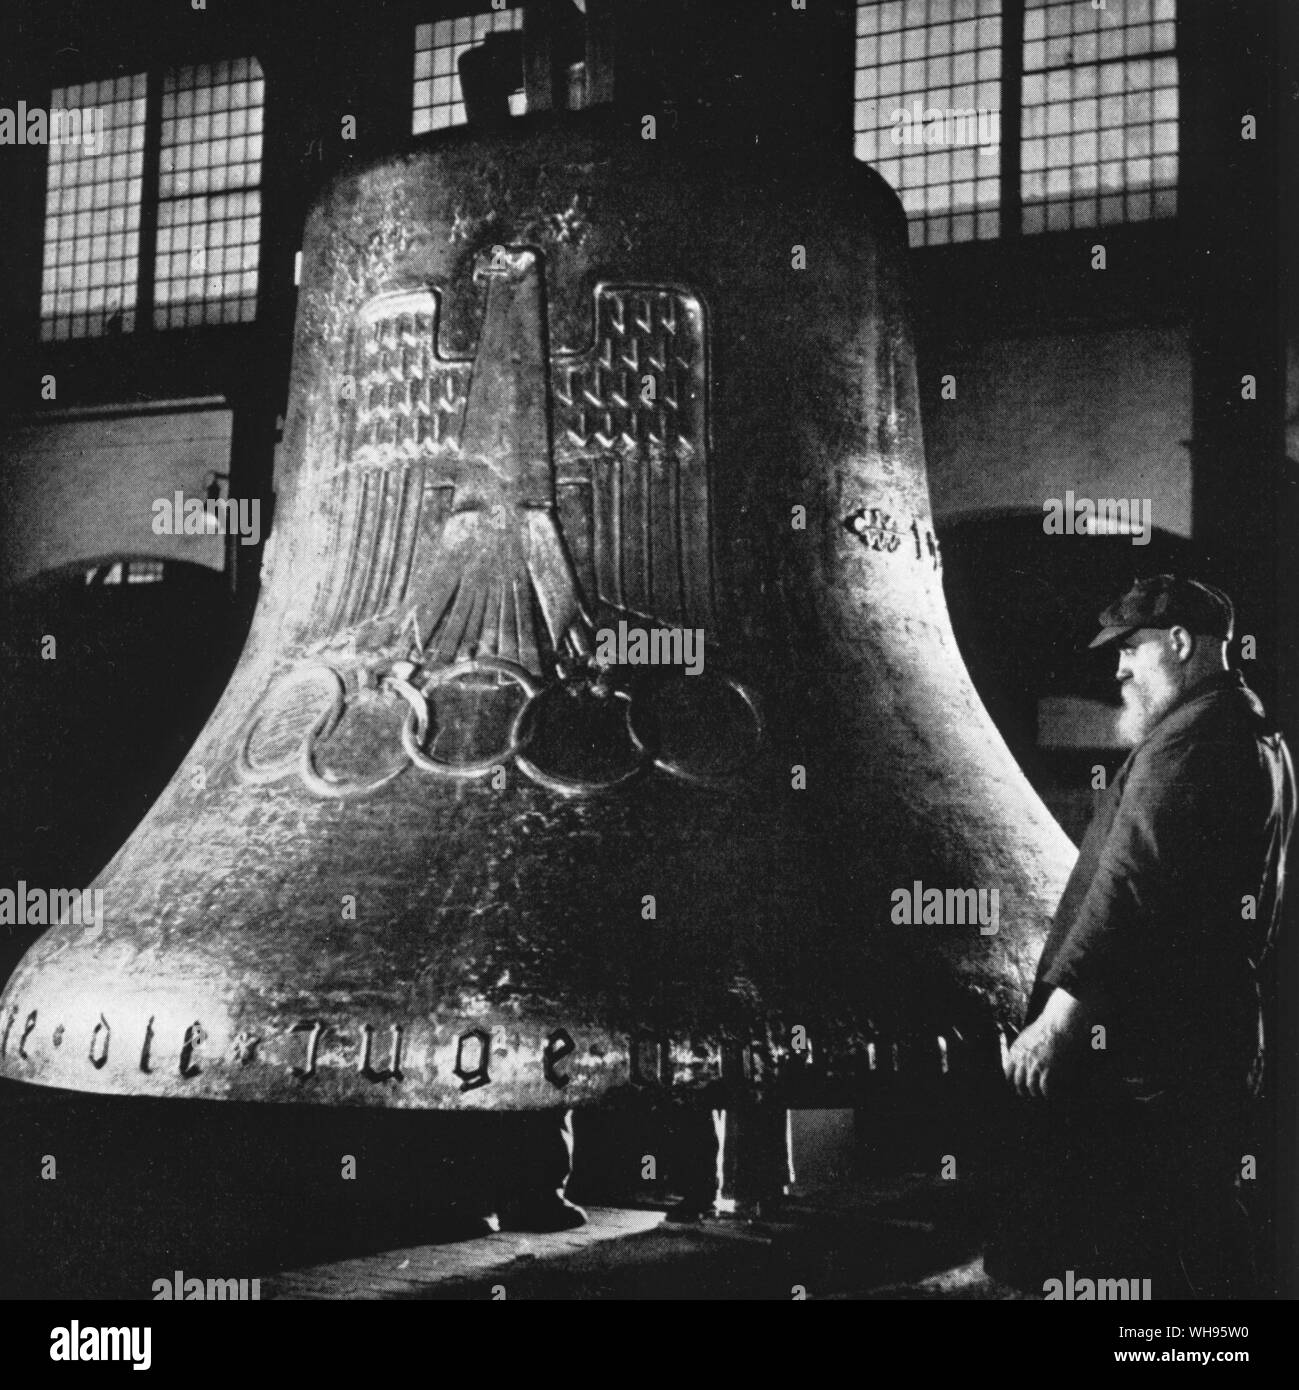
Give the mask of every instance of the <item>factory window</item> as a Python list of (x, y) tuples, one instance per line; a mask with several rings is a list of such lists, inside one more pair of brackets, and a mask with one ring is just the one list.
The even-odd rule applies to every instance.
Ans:
[(1033, 232), (1173, 216), (1176, 211), (1178, 164), (1178, 111), (1175, 0), (1128, 0), (1105, 11), (1062, 0), (1026, 0), (1024, 53), (1021, 180), (1023, 231)]
[[(1095, 8), (1089, 0), (1026, 0), (1003, 8), (1002, 0), (857, 0), (855, 153), (871, 164), (897, 189), (909, 217), (912, 246), (1175, 216), (1178, 168), (1176, 0), (1131, 0)], [(1003, 94), (1019, 92), (1018, 109), (1008, 109)]]
[(158, 560), (135, 558), (130, 560), (120, 559), (92, 566), (85, 571), (84, 583), (87, 587), (128, 584), (162, 583), (164, 579), (164, 561)]
[[(255, 57), (235, 60), (57, 88), (51, 93), (51, 112), (62, 111), (65, 131), (73, 113), (80, 121), (80, 139), (49, 141), (40, 336), (47, 341), (128, 332), (141, 326), (141, 313), (155, 329), (246, 321), (255, 317), (259, 254), (263, 76)], [(156, 180), (144, 176), (156, 152)], [(156, 113), (150, 111), (149, 90), (159, 94)], [(141, 258), (153, 257), (142, 280)]]
[(163, 81), (154, 321), (158, 328), (253, 320), (256, 309), (260, 220), (263, 78), (256, 58), (170, 71)]
[[(57, 138), (49, 131), (43, 279), (41, 301), (42, 339), (78, 337), (134, 329), (137, 299), (141, 197), (146, 117), (146, 74), (138, 75), (53, 89), (50, 102), (51, 117), (60, 116), (60, 131), (77, 138)], [(89, 114), (93, 131), (89, 139), (81, 125)], [(75, 113), (76, 131), (70, 128)]]
[[(466, 114), (461, 95), (457, 63), (462, 52), (483, 40), (488, 33), (522, 29), (523, 9), (516, 7), (415, 26), (413, 134), (420, 134), (465, 122)], [(512, 114), (522, 114), (524, 98), (521, 92), (509, 97)]]
[(910, 219), (912, 246), (995, 237), (1000, 227), (1002, 25), (1000, 0), (862, 0), (857, 10), (855, 154), (875, 167), (899, 193)]

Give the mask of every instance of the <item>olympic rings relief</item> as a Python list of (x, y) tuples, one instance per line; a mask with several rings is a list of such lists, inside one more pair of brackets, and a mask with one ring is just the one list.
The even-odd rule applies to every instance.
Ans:
[[(326, 701), (291, 753), (268, 765), (254, 761), (251, 747), (265, 716), (261, 708), (253, 716), (240, 743), (235, 769), (241, 780), (254, 785), (273, 784), (296, 771), (303, 784), (318, 797), (338, 800), (372, 795), (412, 767), (438, 778), (464, 781), (485, 778), (510, 760), (534, 783), (562, 796), (579, 797), (608, 792), (627, 785), (651, 767), (694, 786), (723, 791), (733, 786), (741, 762), (755, 755), (763, 743), (764, 723), (756, 695), (742, 683), (726, 675), (713, 675), (740, 701), (749, 725), (747, 754), (721, 773), (691, 767), (684, 758), (663, 755), (638, 712), (633, 692), (606, 684), (607, 670), (601, 668), (569, 674), (547, 684), (518, 663), (486, 656), (435, 669), (417, 686), (410, 678), (417, 668), (410, 662), (399, 662), (378, 681), (378, 692), (404, 701), (408, 708), (400, 733), (402, 756), (374, 779), (360, 781), (322, 774), (317, 763), (318, 747), (337, 730), (349, 706), (344, 674), (320, 661), (292, 672), (273, 688), (280, 694), (302, 681), (319, 682)], [(531, 751), (546, 702), (563, 692), (583, 687), (625, 704), (624, 727), (635, 759), (632, 768), (600, 779), (569, 776), (543, 767)], [(461, 763), (435, 756), (425, 747), (432, 724), (431, 699), (437, 690), (475, 674), (503, 676), (517, 685), (525, 698), (512, 721), (506, 746), (489, 756)]]

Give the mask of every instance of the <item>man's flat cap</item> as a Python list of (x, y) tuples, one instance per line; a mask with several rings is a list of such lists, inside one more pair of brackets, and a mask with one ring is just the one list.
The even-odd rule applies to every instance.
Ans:
[(1134, 582), (1132, 587), (1099, 615), (1100, 633), (1088, 644), (1092, 649), (1125, 639), (1133, 632), (1143, 628), (1168, 629), (1179, 625), (1195, 635), (1231, 640), (1234, 627), (1234, 610), (1230, 598), (1221, 590), (1198, 581), (1164, 574)]

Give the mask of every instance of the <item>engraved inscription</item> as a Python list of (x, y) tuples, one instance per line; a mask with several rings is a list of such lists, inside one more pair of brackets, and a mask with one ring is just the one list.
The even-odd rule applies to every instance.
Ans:
[(186, 1029), (180, 1055), (179, 1068), (181, 1076), (187, 1078), (198, 1075), (201, 1069), (193, 1060), (194, 1054), (205, 1039), (206, 1035), (200, 1022), (196, 1021)]
[(631, 1080), (634, 1085), (645, 1086), (655, 1086), (660, 1084), (664, 1050), (659, 1040), (647, 1034), (632, 1037), (629, 1047), (629, 1063)]
[(858, 510), (845, 519), (844, 526), (858, 536), (869, 549), (891, 553), (896, 552), (902, 544), (903, 533), (895, 524), (892, 516), (879, 508), (871, 507)]
[(37, 1010), (32, 1010), (25, 1021), (22, 1033), (19, 1040), (17, 1049), (19, 1057), (25, 1060), (30, 1060), (25, 1050), (25, 1044), (27, 1039), (35, 1029), (37, 1018)]
[(89, 1053), (89, 1060), (96, 1069), (102, 1069), (108, 1059), (109, 1044), (111, 1036), (111, 1027), (102, 1012), (92, 1034)]
[(382, 1070), (374, 1068), (371, 1061), (374, 1027), (367, 1023), (362, 1028), (362, 1048), (359, 1069), (367, 1080), (381, 1082), (391, 1080), (402, 1081), (401, 1064), (402, 1030), (398, 1024), (391, 1027), (390, 1058), (390, 1066)]
[(543, 1069), (546, 1080), (551, 1084), (561, 1089), (569, 1084), (571, 1077), (556, 1070), (557, 1064), (576, 1050), (576, 1044), (567, 1031), (561, 1028), (556, 1030), (549, 1036), (543, 1055)]
[(236, 1061), (242, 1066), (247, 1066), (255, 1060), (256, 1050), (261, 1040), (250, 1032), (245, 1030), (236, 1037), (233, 1044), (233, 1050)]
[(941, 565), (939, 544), (932, 530), (922, 528), (914, 517), (906, 531), (892, 515), (879, 507), (863, 507), (851, 512), (842, 522), (844, 527), (859, 538), (868, 549), (891, 554), (900, 550), (908, 529), (915, 547), (916, 560), (929, 559), (936, 570)]
[(306, 1068), (300, 1068), (295, 1066), (292, 1070), (292, 1075), (299, 1080), (306, 1079), (314, 1075), (316, 1067), (318, 1044), (325, 1025), (317, 1021), (303, 1021), (295, 1025), (290, 1031), (292, 1033), (307, 1032), (306, 1055)]
[[(460, 1080), (462, 1093), (484, 1086), (490, 1082), (489, 1063), (491, 1036), (480, 1028), (464, 1033), (458, 1040), (455, 1066), (452, 1071)], [(466, 1066), (466, 1056), (473, 1057), (473, 1066)]]

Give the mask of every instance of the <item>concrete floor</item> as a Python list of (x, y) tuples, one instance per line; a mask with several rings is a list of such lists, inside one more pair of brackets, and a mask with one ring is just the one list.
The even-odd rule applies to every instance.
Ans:
[(795, 1195), (776, 1219), (755, 1222), (724, 1217), (688, 1224), (669, 1223), (661, 1211), (591, 1207), (586, 1228), (554, 1235), (498, 1234), (451, 1243), (412, 1246), (270, 1274), (262, 1280), (262, 1299), (301, 1300), (549, 1299), (570, 1300), (787, 1300), (795, 1298), (849, 1300), (1023, 1300), (1029, 1297), (988, 1278), (963, 1226), (960, 1201), (930, 1179), (916, 1176), (885, 1186), (843, 1185)]
[[(980, 1195), (978, 1181), (944, 1181), (903, 1161), (850, 1163), (851, 1116), (794, 1126), (803, 1182), (775, 1217), (761, 1222), (721, 1217), (691, 1224), (668, 1222), (660, 1192), (603, 1192), (576, 1184), (574, 1197), (589, 1202), (589, 1225), (560, 1235), (491, 1234), (445, 1207), (447, 1179), (416, 1117), (335, 1110), (107, 1099), (8, 1084), (0, 1088), (0, 1298), (150, 1300), (159, 1278), (260, 1278), (262, 1299), (321, 1300), (518, 1299), (1012, 1299), (1020, 1296), (984, 1278), (978, 1264)], [(339, 1155), (358, 1155), (359, 1180), (340, 1182)], [(638, 1164), (642, 1149), (637, 1132), (625, 1146)], [(956, 1152), (951, 1141), (924, 1145), (932, 1153)], [(588, 1130), (585, 1154), (599, 1150), (598, 1135)]]

